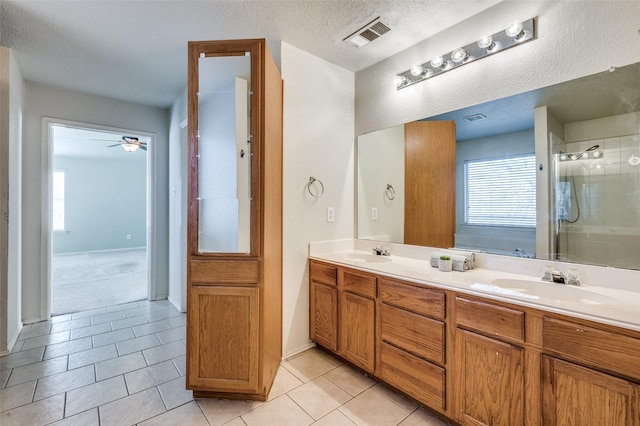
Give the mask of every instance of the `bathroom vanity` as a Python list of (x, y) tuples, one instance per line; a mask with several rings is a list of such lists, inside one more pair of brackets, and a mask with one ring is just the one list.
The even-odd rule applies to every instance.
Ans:
[(309, 262), (310, 280), (310, 337), (320, 346), (435, 412), (462, 425), (640, 425), (640, 294), (623, 290), (568, 286), (540, 282), (536, 277), (483, 269), (460, 272), (440, 272), (430, 267), (429, 261), (393, 256), (375, 256), (356, 249), (319, 254), (312, 252)]

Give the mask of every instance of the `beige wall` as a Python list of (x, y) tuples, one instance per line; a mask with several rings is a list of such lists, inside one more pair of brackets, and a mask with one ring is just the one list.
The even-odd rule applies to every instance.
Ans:
[[(285, 357), (309, 347), (309, 304), (307, 259), (309, 242), (316, 241), (352, 238), (354, 234), (354, 120), (354, 74), (296, 48), (290, 44), (282, 43), (281, 69), (284, 82), (284, 127), (283, 250), (283, 353)], [(312, 198), (305, 187), (311, 175), (322, 181), (326, 190), (320, 198)], [(335, 222), (327, 223), (327, 207), (335, 207)]]

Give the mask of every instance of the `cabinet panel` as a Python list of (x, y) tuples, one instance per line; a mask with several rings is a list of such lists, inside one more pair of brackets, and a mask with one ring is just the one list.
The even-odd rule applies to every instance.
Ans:
[(444, 323), (421, 316), (407, 311), (382, 304), (380, 308), (380, 316), (381, 336), (382, 340), (406, 350), (414, 354), (436, 362), (440, 364), (444, 364), (444, 352), (445, 330)]
[(258, 387), (259, 297), (259, 289), (244, 287), (191, 287), (191, 304), (188, 312), (189, 322), (189, 339), (191, 346), (188, 355), (188, 385), (190, 389), (213, 391), (229, 390), (238, 391), (252, 391)]
[(310, 289), (311, 294), (310, 305), (310, 337), (319, 344), (333, 351), (337, 351), (337, 310), (338, 303), (337, 288), (329, 286), (312, 281)]
[(376, 296), (376, 288), (377, 280), (375, 276), (369, 275), (364, 275), (348, 271), (345, 271), (343, 277), (343, 284), (344, 290), (358, 294), (366, 297), (375, 298)]
[(259, 265), (259, 260), (190, 260), (190, 275), (192, 284), (196, 285), (219, 284), (257, 284), (260, 276)]
[(309, 265), (310, 277), (313, 280), (324, 284), (333, 285), (337, 285), (337, 268), (327, 265), (313, 261), (310, 261)]
[(622, 425), (635, 426), (640, 425), (640, 386), (618, 378), (550, 357), (543, 356), (543, 425), (617, 426)]
[(375, 368), (375, 301), (358, 295), (344, 292), (340, 294), (340, 316), (339, 327), (340, 331), (339, 336), (340, 341), (339, 352), (344, 358), (367, 371), (373, 372)]
[(460, 297), (456, 297), (456, 325), (462, 326), (494, 336), (504, 337), (515, 340), (519, 342), (524, 342), (525, 335), (524, 332), (524, 312), (492, 304), (464, 298)]
[(576, 323), (545, 317), (543, 323), (543, 343), (545, 348), (574, 360), (590, 364), (590, 365), (619, 373), (632, 378), (640, 380), (640, 364), (637, 360), (640, 353), (640, 340), (606, 331), (584, 326)]
[(514, 426), (524, 424), (523, 409), (524, 381), (523, 363), (524, 355), (523, 349), (464, 330), (457, 329), (456, 354), (458, 365), (458, 406), (460, 410), (458, 421), (464, 425), (495, 425)]
[(386, 279), (381, 279), (380, 288), (380, 299), (383, 303), (401, 308), (423, 315), (439, 319), (445, 319), (445, 296), (443, 292), (436, 290), (410, 285), (403, 283)]
[(380, 377), (390, 384), (406, 393), (417, 400), (431, 407), (441, 410), (445, 410), (445, 370), (442, 368), (385, 343), (381, 344)]

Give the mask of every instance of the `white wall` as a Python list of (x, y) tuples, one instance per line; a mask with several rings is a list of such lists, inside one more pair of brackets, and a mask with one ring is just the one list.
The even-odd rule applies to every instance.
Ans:
[(42, 118), (47, 117), (139, 131), (143, 133), (154, 133), (156, 146), (149, 149), (156, 151), (152, 156), (156, 177), (150, 188), (156, 200), (151, 212), (155, 217), (155, 228), (149, 230), (155, 240), (156, 257), (151, 263), (156, 265), (156, 271), (150, 271), (151, 276), (155, 275), (156, 294), (150, 294), (151, 298), (165, 298), (168, 292), (167, 272), (168, 246), (168, 143), (169, 115), (166, 109), (144, 106), (103, 97), (27, 82), (24, 101), (23, 136), (23, 216), (23, 244), (22, 257), (30, 261), (23, 264), (22, 299), (22, 318), (26, 321), (42, 320), (46, 312), (41, 284), (41, 210), (41, 179), (46, 167), (42, 160), (43, 140)]
[(168, 300), (182, 312), (186, 312), (186, 287), (187, 239), (186, 231), (187, 209), (187, 173), (188, 169), (187, 162), (188, 149), (187, 132), (187, 89), (185, 88), (181, 94), (173, 103), (170, 113), (169, 146), (169, 206), (169, 258), (168, 262), (169, 276), (169, 293)]
[[(283, 353), (285, 357), (307, 348), (309, 344), (309, 304), (307, 259), (309, 242), (314, 241), (354, 238), (354, 74), (283, 42), (281, 54), (281, 66), (284, 83), (284, 125), (283, 250)], [(316, 199), (309, 195), (306, 185), (311, 175), (322, 181), (325, 189), (324, 195)], [(335, 207), (335, 222), (327, 223), (327, 207)]]
[(20, 70), (10, 49), (0, 46), (0, 84), (2, 88), (0, 104), (0, 151), (2, 155), (0, 162), (0, 191), (10, 194), (7, 199), (3, 198), (0, 217), (9, 218), (0, 225), (0, 240), (3, 244), (0, 253), (0, 355), (11, 349), (16, 341), (22, 326), (21, 319), (21, 264), (22, 260), (21, 249), (22, 239), (21, 232), (22, 212), (20, 187), (22, 180), (21, 172), (22, 140), (22, 119), (24, 88), (24, 83)]
[[(621, 66), (640, 61), (640, 44), (637, 33), (640, 1), (503, 1), (481, 13), (416, 45), (356, 74), (356, 135), (435, 115), (607, 70), (612, 65)], [(397, 91), (391, 80), (395, 74), (407, 70), (414, 62), (423, 62), (430, 58), (471, 42), (484, 34), (498, 32), (514, 19), (524, 20), (537, 16), (537, 39), (518, 47), (504, 51), (421, 83)]]

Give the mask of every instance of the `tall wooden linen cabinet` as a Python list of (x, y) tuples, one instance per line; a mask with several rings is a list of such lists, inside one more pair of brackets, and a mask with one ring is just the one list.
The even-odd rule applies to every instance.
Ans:
[(189, 137), (188, 206), (187, 337), (187, 388), (193, 390), (196, 397), (266, 400), (281, 360), (282, 349), (282, 79), (264, 39), (190, 42), (188, 49), (188, 133)]

